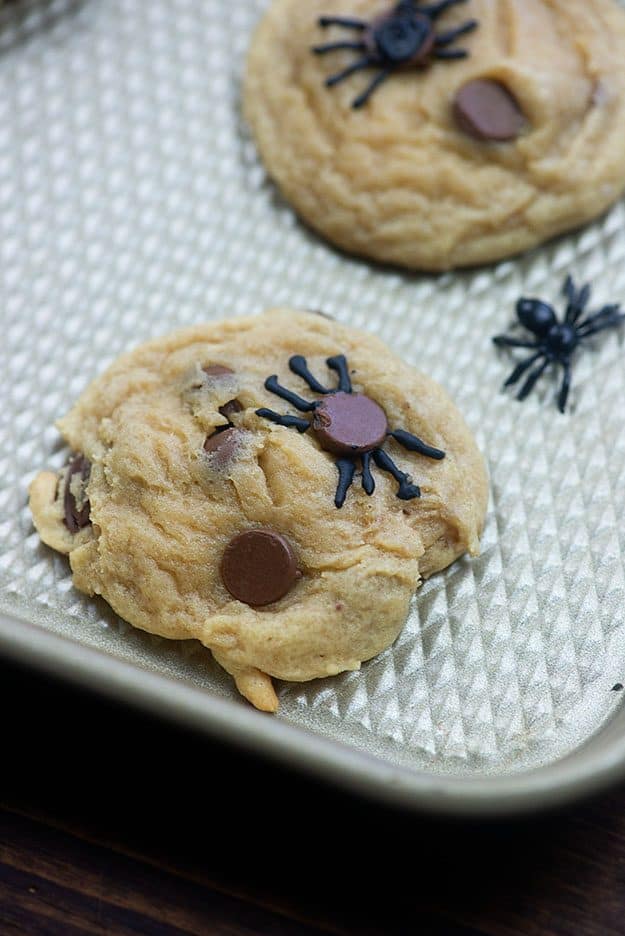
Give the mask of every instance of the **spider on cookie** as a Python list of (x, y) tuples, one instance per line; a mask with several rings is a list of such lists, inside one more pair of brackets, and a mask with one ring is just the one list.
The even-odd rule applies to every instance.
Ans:
[(322, 449), (336, 455), (339, 478), (335, 496), (335, 506), (341, 509), (356, 472), (356, 460), (360, 458), (362, 473), (362, 486), (367, 496), (374, 493), (375, 483), (371, 470), (371, 460), (382, 470), (388, 472), (398, 483), (397, 497), (406, 500), (421, 497), (421, 491), (408, 475), (400, 470), (389, 455), (381, 447), (388, 436), (392, 437), (405, 449), (436, 460), (444, 459), (445, 454), (442, 450), (435, 448), (403, 429), (389, 430), (386, 414), (379, 404), (364, 394), (353, 392), (345, 355), (339, 354), (326, 360), (327, 366), (338, 374), (339, 382), (336, 388), (328, 389), (319, 382), (308, 369), (306, 359), (300, 355), (294, 355), (288, 360), (291, 371), (305, 380), (311, 390), (323, 396), (321, 400), (309, 401), (280, 385), (275, 374), (265, 380), (265, 388), (288, 402), (301, 412), (313, 413), (311, 420), (292, 415), (283, 415), (267, 408), (256, 409), (256, 414), (282, 426), (296, 428), (300, 434), (312, 429)]
[(311, 50), (318, 55), (345, 49), (361, 52), (362, 57), (326, 79), (325, 85), (330, 88), (342, 81), (354, 72), (369, 68), (380, 69), (364, 90), (352, 101), (352, 108), (361, 108), (384, 80), (393, 72), (399, 69), (426, 67), (432, 59), (451, 60), (466, 58), (469, 53), (463, 48), (448, 49), (455, 40), (477, 28), (478, 22), (472, 19), (456, 27), (437, 34), (434, 22), (449, 8), (467, 0), (440, 0), (436, 3), (419, 5), (413, 0), (401, 0), (389, 10), (368, 21), (350, 17), (322, 16), (317, 23), (323, 28), (335, 25), (361, 33), (357, 40), (341, 40), (315, 46)]

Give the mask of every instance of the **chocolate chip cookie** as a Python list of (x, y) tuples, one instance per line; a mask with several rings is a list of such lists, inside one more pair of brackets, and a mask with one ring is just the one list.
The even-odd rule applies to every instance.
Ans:
[(406, 617), (411, 596), (422, 580), (467, 551), (475, 555), (486, 509), (487, 487), (483, 462), (462, 418), (441, 387), (397, 358), (379, 339), (310, 313), (276, 310), (263, 315), (197, 326), (145, 344), (120, 359), (90, 385), (58, 427), (74, 453), (61, 475), (42, 471), (31, 484), (31, 509), (43, 542), (69, 555), (75, 586), (88, 594), (103, 596), (120, 616), (139, 628), (168, 638), (200, 640), (233, 677), (241, 693), (259, 708), (274, 711), (278, 704), (271, 677), (299, 682), (356, 668), (394, 641)]
[(273, 0), (253, 39), (248, 57), (244, 91), (245, 112), (267, 170), (304, 220), (333, 243), (353, 253), (414, 269), (438, 270), (493, 261), (522, 251), (599, 216), (625, 189), (625, 12), (612, 0), (441, 0), (432, 3), (421, 0)]

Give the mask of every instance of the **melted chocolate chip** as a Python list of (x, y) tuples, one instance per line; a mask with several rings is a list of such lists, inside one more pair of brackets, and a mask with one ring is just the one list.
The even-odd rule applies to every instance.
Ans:
[(239, 534), (230, 541), (223, 554), (220, 570), (223, 583), (233, 597), (246, 604), (259, 607), (273, 603), (283, 597), (290, 589), (299, 576), (295, 554), (289, 542), (283, 535), (268, 529), (256, 529)]
[(526, 124), (526, 120), (516, 99), (504, 85), (491, 79), (476, 79), (468, 82), (459, 89), (454, 99), (454, 114), (459, 127), (472, 138), (488, 141), (508, 141), (516, 138)]
[(226, 366), (218, 364), (211, 364), (203, 368), (204, 373), (210, 377), (218, 377), (222, 376), (233, 375), (234, 371), (230, 368)]
[(386, 416), (382, 408), (374, 401), (364, 395), (342, 392), (336, 392), (322, 399), (315, 409), (312, 423), (312, 427), (322, 448), (327, 451), (342, 455), (356, 455), (371, 451), (381, 445), (387, 435), (388, 427)]
[[(70, 459), (67, 472), (63, 499), (64, 515), (64, 522), (70, 533), (75, 534), (90, 523), (90, 502), (83, 493), (90, 474), (91, 463), (83, 454), (77, 454)], [(78, 485), (82, 494), (78, 499), (81, 504), (80, 509), (75, 494)]]
[(242, 411), (244, 406), (236, 399), (232, 399), (219, 408), (219, 413), (229, 420), (230, 420), (231, 416)]
[(204, 443), (204, 451), (212, 456), (212, 463), (215, 468), (222, 469), (231, 461), (240, 443), (245, 430), (232, 427), (220, 427), (213, 433), (207, 437)]

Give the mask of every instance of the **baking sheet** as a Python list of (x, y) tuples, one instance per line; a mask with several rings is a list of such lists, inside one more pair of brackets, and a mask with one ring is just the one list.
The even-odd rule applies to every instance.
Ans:
[(0, 8), (0, 541), (0, 609), (145, 668), (201, 688), (209, 695), (237, 698), (231, 682), (198, 644), (171, 643), (139, 632), (119, 620), (106, 605), (73, 591), (67, 561), (39, 543), (26, 506), (26, 487), (39, 467), (60, 468), (67, 455), (53, 426), (88, 382), (121, 352), (148, 338), (197, 321), (254, 312), (276, 304), (322, 309), (338, 319), (377, 333), (396, 351), (443, 383), (463, 410), (488, 460), (492, 495), (480, 559), (464, 559), (423, 586), (399, 641), (360, 671), (304, 685), (280, 685), (280, 719), (393, 763), (450, 775), (508, 774), (555, 760), (578, 747), (604, 723), (620, 701), (612, 686), (625, 680), (625, 499), (624, 364), (622, 336), (607, 332), (576, 362), (570, 411), (563, 417), (552, 404), (556, 383), (544, 378), (523, 406), (498, 391), (512, 364), (490, 344), (490, 336), (508, 327), (518, 294), (536, 294), (556, 302), (565, 273), (594, 282), (596, 304), (625, 299), (625, 204), (621, 202), (595, 224), (516, 260), (461, 274), (411, 276), (340, 255), (304, 228), (268, 182), (240, 118), (239, 85), (245, 48), (264, 4), (255, 0), (81, 0), (29, 1)]

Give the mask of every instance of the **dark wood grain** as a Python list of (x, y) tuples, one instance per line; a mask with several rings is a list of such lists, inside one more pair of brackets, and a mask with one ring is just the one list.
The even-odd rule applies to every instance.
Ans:
[(76, 931), (92, 933), (114, 933), (120, 936), (146, 932), (160, 934), (203, 933), (210, 921), (211, 932), (222, 934), (254, 934), (264, 930), (279, 934), (289, 933), (314, 934), (319, 930), (283, 919), (247, 901), (220, 892), (209, 886), (200, 886), (165, 871), (106, 848), (99, 847), (51, 827), (43, 820), (36, 821), (5, 810), (0, 813), (0, 920), (5, 927), (22, 928), (24, 932), (41, 931)]
[(8, 665), (0, 665), (0, 703), (3, 716), (3, 750), (0, 768), (0, 935), (9, 934), (232, 934), (382, 934), (417, 933), (451, 936), (619, 936), (625, 933), (625, 788), (560, 815), (502, 823), (448, 823), (406, 815), (345, 794), (210, 741)]

